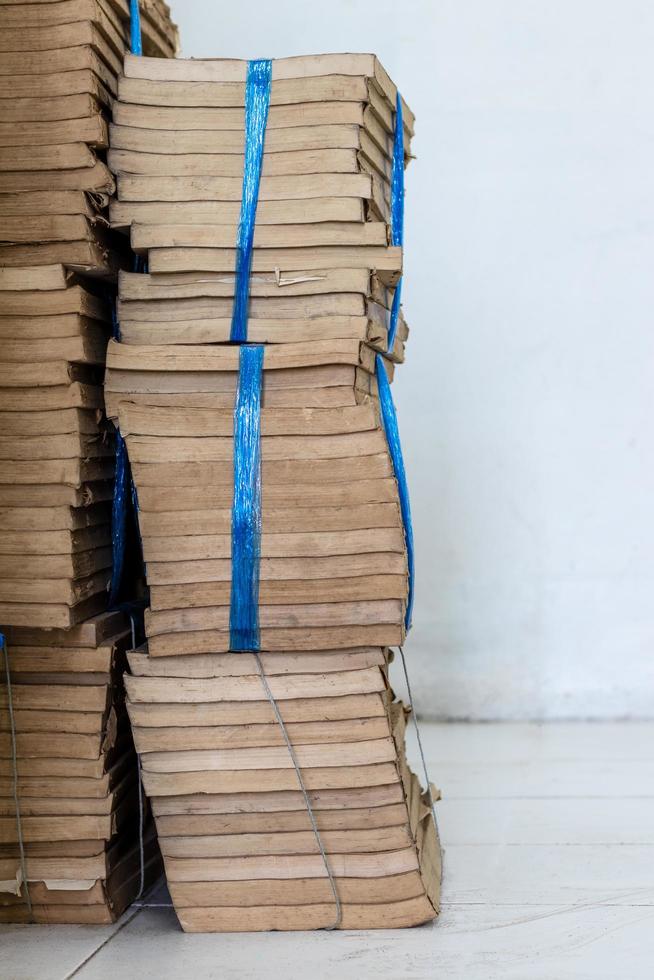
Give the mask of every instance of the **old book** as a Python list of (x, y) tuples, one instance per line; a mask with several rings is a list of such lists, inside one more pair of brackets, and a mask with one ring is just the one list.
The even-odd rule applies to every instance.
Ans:
[[(206, 202), (202, 201), (165, 204), (153, 202), (124, 203), (116, 200), (110, 208), (111, 226), (125, 231), (133, 222), (144, 224), (152, 223), (173, 224), (203, 223), (232, 225), (238, 221), (240, 208), (237, 202)], [(363, 203), (355, 198), (324, 197), (312, 199), (308, 202), (302, 201), (264, 202), (258, 210), (258, 223), (263, 224), (273, 224), (317, 223), (325, 221), (355, 222), (364, 220)]]
[[(165, 150), (169, 154), (235, 154), (242, 156), (244, 149), (244, 129), (185, 129), (172, 131), (142, 128), (114, 123), (111, 128), (111, 144), (115, 149), (143, 153), (160, 153)], [(372, 153), (372, 149), (366, 138), (364, 120), (359, 124), (320, 124), (311, 118), (311, 125), (289, 127), (278, 129), (272, 126), (266, 135), (266, 154), (337, 149), (352, 150)], [(392, 139), (389, 133), (379, 139), (383, 147), (376, 146), (374, 158), (383, 176), (388, 176), (388, 161), (392, 155)]]
[[(164, 153), (149, 153), (113, 148), (108, 151), (107, 158), (108, 164), (113, 173), (118, 175), (129, 174), (162, 177), (166, 176), (242, 178), (243, 157), (237, 154), (179, 154), (168, 156)], [(331, 173), (353, 175), (360, 173), (361, 169), (356, 150), (349, 148), (334, 148), (332, 149), (284, 151), (273, 154), (264, 162), (262, 172), (264, 178), (272, 177)]]
[[(309, 224), (274, 226), (257, 226), (254, 237), (254, 247), (261, 248), (312, 247), (343, 245), (348, 246), (375, 247), (386, 246), (388, 242), (387, 226), (382, 222), (323, 222), (316, 224)], [(138, 252), (154, 248), (169, 247), (195, 247), (232, 248), (234, 243), (234, 228), (223, 225), (197, 224), (186, 225), (136, 224), (132, 226), (131, 240), (133, 249)]]
[[(40, 289), (48, 290), (65, 289), (71, 280), (72, 276), (63, 266), (56, 264), (46, 266), (26, 267), (18, 269), (0, 269), (0, 290), (5, 291), (35, 290)], [(7, 195), (1, 199), (6, 202), (12, 198), (21, 197), (21, 195)]]
[(0, 95), (4, 98), (11, 97), (10, 84), (14, 86), (15, 94), (19, 97), (32, 97), (40, 95), (52, 95), (58, 79), (62, 81), (61, 94), (69, 94), (63, 77), (86, 71), (91, 71), (113, 96), (117, 91), (117, 75), (120, 70), (120, 60), (97, 33), (95, 43), (38, 52), (3, 52), (2, 65), (0, 72)]
[[(148, 129), (158, 131), (229, 131), (243, 134), (245, 117), (244, 107), (207, 107), (179, 105), (167, 106), (133, 103), (121, 93), (113, 115), (114, 124), (135, 129)], [(333, 99), (326, 99), (321, 101), (290, 104), (272, 104), (269, 108), (266, 131), (313, 126), (338, 125), (366, 127), (376, 132), (380, 126), (386, 137), (393, 135), (392, 113), (383, 111), (379, 117), (379, 100), (374, 106), (366, 106), (364, 98), (360, 101), (340, 101)], [(162, 91), (162, 86), (152, 87), (153, 94)], [(123, 92), (128, 84), (127, 79), (123, 79)]]
[(12, 486), (0, 483), (0, 507), (45, 507), (58, 506), (81, 507), (96, 502), (107, 502), (113, 499), (113, 485), (108, 479), (87, 483), (79, 487), (75, 488), (57, 484), (41, 484), (37, 486)]
[(71, 143), (82, 142), (97, 148), (106, 148), (108, 144), (108, 133), (106, 121), (98, 111), (96, 115), (81, 119), (61, 120), (41, 122), (26, 122), (17, 127), (12, 123), (0, 122), (0, 146), (7, 147), (65, 144), (69, 139)]
[[(39, 191), (49, 188), (63, 190), (69, 189), (112, 194), (115, 185), (114, 180), (105, 163), (96, 159), (91, 166), (86, 166), (64, 170), (52, 169), (52, 160), (50, 160), (50, 169), (4, 172), (0, 169), (0, 191), (4, 193), (16, 192)], [(78, 153), (88, 159), (87, 154), (77, 149)], [(56, 260), (51, 260), (42, 264), (53, 264)]]
[[(237, 373), (239, 355), (237, 347), (229, 346), (194, 345), (174, 347), (152, 345), (140, 347), (122, 344), (110, 340), (107, 351), (107, 365), (110, 372), (139, 370), (174, 374), (216, 372)], [(274, 345), (268, 349), (265, 362), (267, 371), (337, 365), (362, 366), (372, 374), (374, 370), (374, 357), (369, 347), (356, 341), (336, 341)], [(362, 311), (362, 303), (356, 300), (351, 303), (355, 314)]]
[[(188, 908), (180, 909), (179, 918), (185, 931), (194, 932), (246, 930), (250, 931), (316, 929), (333, 927), (335, 916), (334, 905), (328, 902), (322, 905), (312, 905), (299, 910), (295, 907), (279, 906), (273, 909), (268, 907), (243, 909), (239, 907), (228, 909)], [(434, 916), (434, 907), (428, 899), (423, 896), (404, 902), (369, 905), (343, 904), (340, 927), (346, 929), (393, 929), (409, 927), (430, 921)]]
[[(242, 179), (238, 177), (200, 177), (140, 176), (127, 173), (118, 176), (118, 203), (149, 203), (155, 201), (165, 203), (215, 202), (240, 204), (242, 188)], [(263, 212), (263, 204), (267, 203), (298, 200), (309, 201), (316, 198), (333, 197), (344, 199), (366, 200), (374, 198), (375, 184), (373, 177), (367, 173), (348, 175), (327, 172), (300, 176), (262, 177), (260, 182), (257, 215)]]
[(38, 263), (49, 264), (53, 263), (62, 264), (74, 271), (96, 277), (103, 277), (110, 279), (116, 275), (119, 269), (124, 267), (127, 260), (122, 253), (96, 240), (71, 241), (0, 246), (0, 262), (9, 267), (18, 267)]
[(59, 97), (6, 99), (0, 100), (0, 120), (4, 123), (19, 122), (24, 123), (35, 122), (40, 123), (65, 120), (83, 120), (94, 118), (102, 108), (110, 104), (110, 96), (106, 91), (97, 86), (94, 93), (82, 93)]
[[(401, 256), (399, 249), (382, 245), (332, 245), (310, 246), (299, 245), (295, 247), (254, 248), (252, 270), (256, 274), (290, 270), (300, 267), (305, 270), (338, 269), (362, 269), (375, 270), (378, 275), (390, 284), (397, 281), (398, 274), (401, 269)], [(149, 252), (149, 267), (152, 273), (233, 273), (236, 259), (236, 251), (234, 247), (219, 248), (209, 247), (154, 247)]]
[(110, 311), (105, 299), (77, 284), (71, 284), (62, 289), (46, 290), (23, 289), (14, 291), (4, 289), (0, 293), (0, 315), (6, 316), (10, 315), (55, 314), (73, 312), (105, 321), (110, 319)]
[[(9, 193), (0, 195), (0, 214), (4, 217), (16, 217), (28, 215), (83, 215), (93, 220), (108, 203), (108, 195), (87, 193), (81, 190), (55, 190), (51, 191), (36, 191), (30, 194), (20, 193)], [(64, 288), (58, 285), (54, 288)]]

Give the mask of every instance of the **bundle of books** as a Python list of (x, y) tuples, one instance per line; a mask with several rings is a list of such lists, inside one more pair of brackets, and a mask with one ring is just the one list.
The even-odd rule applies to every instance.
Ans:
[(7, 685), (4, 661), (0, 677), (0, 922), (101, 923), (113, 921), (139, 893), (151, 886), (161, 872), (161, 861), (152, 824), (145, 811), (142, 820), (143, 851), (139, 843), (139, 791), (135, 753), (124, 703), (122, 680), (126, 648), (131, 634), (122, 613), (106, 613), (68, 631), (11, 628), (6, 635), (11, 685)]
[[(0, 267), (61, 263), (71, 268), (98, 274), (109, 274), (125, 261), (119, 240), (110, 233), (106, 211), (114, 183), (104, 160), (108, 139), (108, 123), (111, 104), (117, 90), (117, 78), (130, 41), (130, 0), (59, 0), (55, 3), (25, 0), (0, 4)], [(141, 3), (141, 21), (144, 51), (160, 57), (174, 57), (178, 37), (164, 0)]]
[[(407, 551), (398, 488), (379, 406), (378, 386), (403, 358), (408, 330), (400, 313), (393, 344), (389, 337), (394, 290), (402, 272), (402, 249), (389, 244), (396, 89), (375, 57), (365, 55), (330, 55), (273, 61), (252, 263), (246, 342), (263, 346), (260, 426), (262, 532), (257, 547), (259, 649), (311, 799), (326, 855), (323, 860), (287, 745), (254, 656), (235, 652), (232, 618), (234, 585), (235, 427), (247, 345), (230, 344), (237, 280), (237, 234), (244, 168), (247, 63), (236, 61), (164, 61), (127, 57), (111, 132), (109, 163), (117, 176), (118, 196), (109, 213), (115, 229), (129, 230), (133, 248), (148, 259), (149, 275), (121, 274), (119, 281), (120, 342), (109, 343), (105, 389), (107, 409), (126, 439), (139, 501), (139, 519), (151, 596), (145, 648), (132, 654), (128, 704), (163, 847), (172, 894), (182, 925), (188, 930), (294, 928), (411, 925), (434, 917), (438, 894), (438, 844), (426, 801), (404, 760), (402, 706), (394, 701), (386, 680), (388, 648), (404, 641), (408, 585)], [(405, 105), (399, 156), (409, 156), (413, 119)], [(331, 869), (343, 910), (337, 918), (327, 868)]]
[[(405, 543), (390, 459), (376, 404), (375, 351), (387, 351), (392, 290), (401, 273), (402, 249), (387, 245), (395, 87), (373, 56), (340, 55), (274, 61), (250, 285), (248, 342), (265, 344), (261, 429), (263, 516), (260, 615), (264, 650), (310, 649), (402, 642), (406, 587)], [(229, 650), (233, 419), (241, 350), (229, 342), (235, 287), (236, 234), (244, 144), (245, 62), (162, 61), (128, 56), (112, 126), (110, 161), (118, 176), (118, 201), (111, 206), (112, 222), (131, 229), (132, 246), (147, 257), (151, 275), (122, 273), (119, 282), (120, 342), (109, 345), (106, 396), (108, 408), (126, 438), (139, 496), (142, 535), (152, 600), (148, 623), (151, 655)], [(384, 361), (388, 374), (402, 357), (407, 328), (401, 319), (393, 350)], [(213, 201), (188, 202), (210, 172)], [(274, 182), (275, 209), (265, 221), (268, 182)], [(405, 148), (408, 153), (412, 115), (406, 108)], [(144, 167), (150, 168), (146, 177), (126, 176)], [(155, 180), (154, 167), (173, 176)], [(220, 108), (194, 108), (200, 101)]]
[(342, 908), (339, 919), (332, 889), (288, 748), (264, 689), (252, 653), (154, 658), (139, 650), (130, 654), (131, 677), (127, 677), (130, 716), (143, 770), (144, 786), (153, 806), (170, 892), (181, 924), (186, 931), (227, 931), (326, 928), (398, 928), (432, 920), (439, 895), (440, 857), (428, 802), (404, 758), (405, 710), (387, 688), (385, 651), (377, 646), (340, 651), (260, 654), (266, 677), (291, 739)]
[[(357, 403), (363, 387), (373, 386), (374, 378), (361, 364), (371, 352), (358, 342), (344, 351), (315, 351), (315, 344), (279, 345), (265, 349), (262, 412), (262, 522), (259, 613), (262, 650), (312, 650), (402, 643), (407, 571), (403, 530), (391, 464), (373, 398)], [(146, 347), (111, 342), (105, 393), (109, 412), (116, 413), (128, 447), (139, 500), (139, 520), (152, 599), (146, 625), (152, 656), (218, 652), (230, 650), (231, 531), (233, 486), (233, 408), (238, 376), (239, 350), (236, 346)]]
[[(0, 3), (0, 420), (2, 424), (0, 495), (0, 624), (64, 628), (83, 621), (106, 606), (111, 557), (111, 508), (114, 446), (112, 429), (103, 418), (102, 380), (115, 291), (111, 278), (129, 254), (123, 238), (109, 229), (108, 203), (116, 185), (105, 161), (110, 110), (124, 56), (130, 45), (130, 0), (60, 0), (56, 3), (25, 1)], [(140, 16), (143, 49), (158, 59), (174, 56), (178, 38), (164, 0), (142, 2)]]
[(113, 492), (114, 444), (113, 428), (103, 418), (102, 374), (111, 326), (110, 303), (89, 282), (84, 284), (60, 265), (0, 270), (0, 528), (0, 625), (67, 628), (105, 609), (111, 565), (111, 501)]
[[(102, 387), (107, 342), (111, 334), (116, 271), (128, 263), (125, 239), (109, 228), (108, 203), (116, 184), (105, 162), (110, 112), (123, 59), (130, 46), (131, 0), (75, 0), (2, 2), (0, 8), (0, 478), (0, 629), (9, 636), (14, 699), (7, 684), (0, 692), (1, 903), (3, 917), (41, 921), (108, 921), (139, 891), (140, 876), (137, 826), (133, 818), (137, 786), (135, 753), (129, 749), (126, 716), (117, 680), (124, 658), (124, 622), (113, 615), (95, 620), (107, 607), (111, 562), (111, 508), (114, 467), (114, 434), (104, 415)], [(157, 59), (175, 55), (177, 33), (164, 0), (140, 0), (142, 48)], [(144, 852), (151, 866), (157, 847), (149, 840)], [(10, 790), (17, 777), (20, 808)]]

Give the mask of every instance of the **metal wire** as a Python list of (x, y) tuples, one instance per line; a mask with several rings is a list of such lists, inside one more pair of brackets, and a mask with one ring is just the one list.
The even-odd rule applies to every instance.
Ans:
[(312, 827), (330, 883), (334, 898), (336, 910), (336, 918), (332, 925), (325, 927), (326, 930), (338, 929), (342, 921), (342, 907), (335, 879), (329, 863), (308, 794), (304, 782), (298, 761), (276, 701), (269, 686), (258, 651), (253, 652), (264, 689), (281, 730), (290, 756), (293, 763), (306, 806)]
[(403, 646), (399, 646), (407, 689), (409, 703), (415, 726), (420, 757), (422, 762), (423, 770), (427, 786), (426, 787), (431, 811), (435, 827), (437, 828), (437, 824), (434, 801), (432, 792), (431, 785), (421, 738), (418, 720), (414, 705), (409, 678)]

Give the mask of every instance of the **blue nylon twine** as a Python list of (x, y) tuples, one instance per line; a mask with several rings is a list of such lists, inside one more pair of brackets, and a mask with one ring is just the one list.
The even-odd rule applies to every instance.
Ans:
[[(396, 98), (396, 107), (391, 182), (391, 239), (393, 246), (402, 246), (404, 241), (404, 140), (402, 102), (399, 91)], [(387, 350), (391, 351), (394, 344), (400, 312), (402, 278), (397, 284), (393, 298), (390, 319)]]
[(259, 585), (261, 532), (262, 526), (261, 501), (261, 395), (264, 347), (244, 345), (240, 347), (239, 374), (234, 411), (234, 442), (233, 451), (234, 485), (232, 512), (231, 550), (230, 650), (235, 651), (258, 651), (260, 647), (259, 614)]
[(414, 545), (410, 501), (396, 412), (382, 356), (379, 352), (376, 356), (376, 374), (383, 427), (388, 445), (394, 473), (398, 486), (401, 513), (407, 552), (408, 570), (408, 594), (405, 618), (405, 625), (407, 632), (411, 627), (414, 593)]
[[(112, 569), (109, 599), (109, 604), (112, 608), (116, 604), (121, 586), (126, 544), (126, 515), (128, 486), (134, 502), (136, 502), (136, 492), (129, 470), (126, 443), (116, 427), (115, 471), (114, 494), (112, 504)], [(142, 42), (139, 0), (130, 0), (130, 42), (131, 54), (142, 56)], [(120, 328), (115, 304), (112, 310), (112, 335), (115, 340), (121, 341)], [(143, 262), (140, 257), (134, 256), (134, 271), (142, 271)]]
[(262, 165), (264, 144), (269, 105), (272, 70), (272, 60), (260, 59), (248, 62), (245, 98), (245, 150), (241, 205), (236, 246), (237, 251), (235, 292), (230, 337), (231, 342), (246, 342), (253, 242)]
[(130, 46), (132, 54), (142, 56), (142, 43), (141, 26), (139, 4), (139, 0), (130, 0)]
[[(117, 599), (121, 584), (124, 561), (125, 543), (127, 468), (127, 454), (124, 440), (116, 427), (114, 489), (112, 504), (111, 538), (112, 544), (112, 568), (109, 601), (110, 606), (114, 605)], [(112, 335), (115, 340), (120, 341), (120, 328), (115, 303), (112, 308)]]
[[(405, 624), (407, 632), (411, 625), (414, 596), (414, 545), (409, 493), (396, 413), (390, 386), (381, 354), (376, 354), (376, 374), (383, 427), (385, 432), (394, 473), (397, 482), (407, 551), (408, 571), (408, 593)], [(394, 246), (402, 246), (404, 242), (404, 141), (402, 101), (399, 90), (396, 97), (396, 107), (391, 182), (391, 241)], [(394, 344), (400, 312), (402, 281), (401, 277), (395, 288), (391, 309), (387, 351), (391, 351)]]
[(126, 511), (128, 480), (128, 472), (127, 451), (124, 439), (118, 430), (116, 430), (115, 467), (115, 473), (114, 492), (112, 504), (112, 528), (111, 532), (112, 546), (112, 569), (109, 602), (110, 607), (114, 606), (117, 600), (122, 580), (125, 552), (126, 530)]
[[(114, 490), (112, 504), (111, 537), (112, 549), (112, 569), (109, 596), (109, 607), (114, 608), (118, 600), (123, 574), (126, 544), (127, 510), (128, 495), (131, 498), (135, 514), (138, 518), (138, 499), (129, 464), (126, 443), (120, 432), (116, 426)], [(121, 341), (120, 328), (115, 302), (112, 308), (112, 335), (115, 340)], [(135, 271), (146, 271), (146, 262), (141, 256), (133, 256), (133, 267)]]

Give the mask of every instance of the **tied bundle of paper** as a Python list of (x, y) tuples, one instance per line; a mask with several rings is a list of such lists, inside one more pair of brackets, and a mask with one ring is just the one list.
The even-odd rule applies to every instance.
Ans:
[(147, 806), (140, 822), (136, 758), (124, 702), (122, 677), (130, 632), (123, 614), (108, 612), (70, 630), (9, 629), (6, 638), (6, 663), (0, 650), (0, 888), (0, 922), (85, 923), (110, 923), (161, 874), (161, 860)]
[[(31, 0), (2, 2), (0, 6), (0, 263), (0, 267), (59, 263), (97, 275), (114, 273), (125, 261), (125, 248), (109, 228), (107, 205), (115, 184), (105, 162), (111, 104), (117, 92), (117, 79), (125, 53), (130, 49), (130, 34), (136, 3), (125, 0)], [(140, 18), (143, 49), (160, 59), (174, 57), (178, 36), (164, 0), (140, 0)]]
[[(234, 409), (243, 352), (227, 342), (263, 343), (261, 377), (262, 517), (260, 619), (264, 649), (311, 649), (367, 643), (386, 645), (402, 642), (407, 592), (407, 567), (402, 516), (377, 400), (378, 372), (392, 377), (393, 362), (402, 359), (406, 328), (397, 304), (394, 322), (392, 312), (402, 263), (401, 248), (390, 224), (393, 169), (404, 170), (413, 118), (376, 58), (365, 55), (330, 55), (254, 63), (232, 61), (170, 62), (128, 57), (115, 111), (110, 162), (118, 174), (119, 199), (112, 207), (112, 221), (132, 228), (132, 245), (146, 252), (151, 275), (122, 274), (119, 284), (120, 343), (109, 346), (106, 391), (110, 414), (119, 421), (135, 471), (152, 602), (148, 623), (151, 654), (228, 650), (229, 643), (234, 434)], [(252, 274), (239, 267), (243, 225), (252, 227)], [(157, 259), (177, 261), (182, 256), (189, 272), (161, 272)], [(127, 171), (157, 165), (172, 177), (128, 176)], [(206, 272), (205, 256), (223, 263)], [(256, 219), (242, 217), (254, 200)], [(264, 88), (270, 105), (264, 113), (261, 102)], [(245, 315), (235, 330), (237, 305)], [(189, 158), (189, 139), (199, 148)]]
[(103, 414), (102, 378), (107, 343), (111, 330), (110, 304), (89, 279), (85, 285), (59, 265), (0, 271), (0, 531), (0, 625), (67, 628), (105, 609), (111, 564), (111, 507), (114, 465), (114, 434)]
[(229, 651), (233, 643), (234, 464), (241, 451), (235, 425), (237, 390), (243, 395), (242, 361), (259, 353), (263, 364), (260, 422), (261, 477), (258, 616), (261, 648), (272, 651), (346, 648), (356, 645), (394, 645), (403, 642), (408, 584), (406, 547), (396, 481), (376, 399), (369, 397), (377, 382), (371, 372), (375, 357), (363, 344), (361, 350), (371, 356), (360, 366), (358, 350), (318, 352), (309, 345), (278, 345), (262, 348), (227, 346), (160, 349), (160, 353), (111, 341), (104, 395), (110, 416), (116, 417), (127, 446), (139, 500), (139, 523), (152, 605), (145, 617), (151, 657)]
[(428, 798), (407, 766), (404, 751), (405, 708), (392, 695), (386, 680), (386, 651), (376, 646), (341, 651), (260, 654), (262, 669), (293, 746), (316, 825), (315, 830), (283, 735), (252, 653), (153, 658), (142, 649), (129, 653), (128, 706), (145, 786), (153, 807), (171, 895), (183, 929), (194, 932), (331, 928), (400, 928), (432, 920), (439, 905), (440, 853)]
[[(385, 352), (390, 302), (402, 267), (401, 247), (390, 243), (390, 201), (397, 90), (377, 60), (371, 55), (327, 55), (273, 60), (263, 143), (252, 256), (248, 340), (257, 344), (362, 339)], [(147, 255), (152, 278), (140, 282), (126, 281), (121, 291), (123, 334), (126, 343), (157, 344), (228, 342), (230, 326), (244, 165), (254, 143), (245, 132), (247, 61), (160, 61), (127, 57), (111, 131), (110, 165), (117, 177), (118, 193), (110, 213), (113, 227), (131, 230), (132, 248)], [(408, 158), (414, 117), (404, 104), (401, 153)], [(402, 321), (391, 357), (400, 360), (407, 329)]]
[(146, 648), (131, 655), (128, 704), (149, 796), (153, 797), (175, 907), (185, 930), (406, 926), (433, 919), (438, 901), (439, 851), (430, 809), (403, 756), (403, 707), (394, 703), (385, 678), (387, 647), (402, 643), (410, 617), (412, 570), (410, 522), (389, 383), (408, 334), (399, 308), (401, 201), (412, 117), (375, 57), (331, 55), (269, 62), (155, 62), (128, 58), (115, 115), (109, 164), (118, 173), (118, 200), (111, 212), (116, 227), (131, 229), (131, 244), (147, 258), (150, 275), (121, 275), (119, 282), (120, 341), (109, 344), (105, 390), (107, 409), (126, 441), (139, 502), (139, 521), (150, 589)]
[[(293, 356), (297, 364), (328, 363), (330, 356), (374, 371), (374, 351), (379, 351), (394, 364), (403, 361), (408, 329), (401, 313), (398, 318), (392, 348), (388, 350), (390, 313), (400, 270), (383, 272), (372, 267), (373, 257), (369, 257), (371, 268), (290, 269), (309, 258), (288, 256), (295, 249), (284, 249), (287, 271), (252, 274), (250, 284), (248, 342), (284, 346), (286, 360)], [(119, 273), (119, 314), (122, 344), (129, 345), (123, 355), (141, 363), (153, 356), (173, 358), (179, 347), (189, 360), (192, 344), (199, 365), (207, 352), (198, 345), (229, 343), (237, 277), (232, 273), (131, 274)], [(307, 249), (322, 255), (322, 261), (337, 261), (324, 251)], [(400, 248), (384, 248), (384, 253), (401, 253)], [(223, 226), (235, 236), (235, 226)]]

